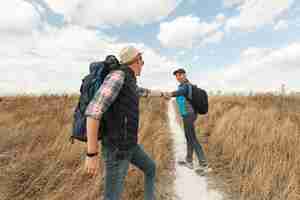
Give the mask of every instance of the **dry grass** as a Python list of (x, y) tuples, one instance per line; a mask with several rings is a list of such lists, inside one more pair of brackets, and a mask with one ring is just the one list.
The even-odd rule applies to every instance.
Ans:
[[(209, 138), (209, 148), (207, 152), (210, 162), (216, 171), (217, 175), (222, 176), (229, 187), (227, 192), (232, 194), (234, 199), (245, 200), (295, 200), (300, 199), (300, 99), (292, 97), (260, 96), (252, 97), (212, 97), (210, 100), (210, 122), (209, 120), (211, 135)], [(201, 122), (199, 122), (197, 127), (201, 127)]]
[[(233, 199), (246, 200), (300, 200), (300, 99), (295, 97), (255, 96), (253, 97), (211, 97), (210, 102), (210, 131), (209, 144), (206, 150), (209, 160), (215, 170), (217, 176), (222, 177), (227, 185), (227, 193), (232, 194)], [(89, 179), (83, 172), (83, 166), (85, 145), (77, 143), (72, 146), (68, 141), (71, 126), (72, 112), (78, 96), (52, 96), (36, 97), (29, 96), (5, 97), (0, 99), (0, 200), (44, 200), (62, 200), (66, 199), (87, 200), (100, 199), (103, 188), (101, 173), (94, 179)], [(173, 167), (172, 146), (167, 121), (167, 103), (159, 99), (141, 100), (140, 142), (157, 163), (158, 170), (156, 194), (158, 199), (171, 199), (173, 192), (172, 187)], [(143, 199), (143, 177), (140, 171), (131, 167), (128, 174), (122, 199), (129, 200)], [(200, 130), (201, 124), (201, 118), (196, 129)]]
[[(91, 200), (100, 199), (103, 190), (102, 173), (93, 179), (89, 179), (83, 172), (84, 156), (86, 145), (77, 143), (72, 146), (68, 140), (70, 135), (72, 118), (72, 113), (78, 97), (74, 95), (70, 96), (61, 96), (52, 95), (36, 97), (31, 96), (1, 97), (0, 102), (0, 198), (2, 200), (63, 200), (67, 199), (86, 200)], [(171, 186), (173, 182), (171, 173), (173, 164), (172, 159), (171, 142), (170, 135), (167, 129), (166, 103), (158, 99), (142, 100), (141, 107), (140, 141), (144, 146), (146, 150), (157, 163), (157, 185), (156, 189), (157, 199), (168, 199), (172, 193)], [(128, 200), (143, 199), (143, 176), (141, 172), (135, 168), (131, 167), (128, 173), (124, 194), (122, 199)], [(103, 166), (102, 161), (100, 165), (102, 171)]]

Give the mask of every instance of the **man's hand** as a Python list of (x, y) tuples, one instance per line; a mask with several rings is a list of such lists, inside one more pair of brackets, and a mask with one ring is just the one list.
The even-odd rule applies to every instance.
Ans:
[(89, 175), (93, 177), (97, 176), (97, 174), (99, 170), (99, 158), (98, 156), (95, 156), (91, 157), (86, 157), (85, 164), (85, 170), (87, 173)]
[(159, 90), (149, 90), (148, 97), (162, 97), (162, 92)]
[(165, 99), (169, 100), (172, 96), (170, 92), (163, 92), (162, 95)]

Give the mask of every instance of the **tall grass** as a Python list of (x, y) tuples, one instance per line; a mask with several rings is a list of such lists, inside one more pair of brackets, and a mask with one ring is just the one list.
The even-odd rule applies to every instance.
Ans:
[[(228, 193), (231, 193), (234, 199), (244, 200), (295, 200), (300, 199), (300, 99), (292, 97), (260, 96), (252, 97), (211, 97), (210, 104), (209, 122), (211, 135), (209, 138), (208, 151), (209, 160), (217, 175), (222, 176), (228, 185)], [(198, 128), (202, 125), (200, 120), (197, 124)]]
[[(226, 184), (227, 193), (232, 194), (232, 199), (247, 200), (296, 200), (300, 198), (300, 99), (295, 97), (258, 96), (248, 97), (229, 97), (210, 97), (209, 128), (211, 134), (206, 151), (209, 161), (217, 176), (222, 177)], [(103, 189), (102, 173), (103, 165), (101, 161), (99, 175), (93, 179), (88, 178), (83, 172), (84, 156), (86, 145), (78, 143), (71, 145), (68, 140), (71, 129), (72, 111), (79, 96), (58, 96), (52, 95), (36, 97), (28, 96), (6, 97), (0, 99), (0, 200), (30, 200), (34, 199), (60, 200), (65, 199), (88, 200), (100, 199)], [(165, 101), (158, 99), (143, 99), (141, 105), (140, 142), (155, 161), (158, 168), (156, 194), (158, 199), (172, 199), (172, 191), (174, 159), (172, 155), (172, 148), (166, 113), (167, 106)], [(122, 199), (128, 200), (143, 199), (143, 176), (141, 172), (132, 166), (129, 170)], [(200, 116), (196, 129), (201, 132), (203, 122)]]
[[(103, 191), (103, 162), (100, 163), (100, 173), (96, 178), (90, 179), (83, 171), (86, 145), (80, 143), (70, 144), (69, 139), (71, 128), (72, 116), (72, 112), (79, 96), (73, 95), (70, 96), (66, 95), (60, 96), (50, 95), (37, 97), (30, 96), (2, 97), (0, 105), (0, 200), (47, 200), (59, 200), (72, 199), (80, 200), (99, 199)], [(157, 199), (168, 199), (172, 194), (172, 188), (165, 185), (172, 185), (173, 180), (169, 178), (173, 164), (169, 161), (173, 160), (172, 156), (170, 135), (167, 129), (166, 108), (165, 102), (159, 99), (146, 99), (141, 101), (140, 143), (144, 145), (145, 149), (157, 163), (157, 184), (156, 191)], [(143, 176), (141, 172), (132, 166), (129, 170), (122, 199), (130, 200), (135, 199), (143, 199)]]

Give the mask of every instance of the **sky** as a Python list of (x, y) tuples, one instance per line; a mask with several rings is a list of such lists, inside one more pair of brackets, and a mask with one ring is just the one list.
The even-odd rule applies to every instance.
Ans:
[(238, 92), (266, 92), (279, 91), (283, 83), (288, 91), (300, 91), (300, 1), (294, 0), (153, 0), (22, 0), (3, 0), (0, 10), (0, 95), (13, 94), (78, 93), (82, 78), (87, 74), (91, 62), (103, 60), (107, 54), (113, 54), (118, 56), (119, 50), (128, 45), (134, 45), (143, 52), (144, 65), (142, 74), (138, 81), (139, 85), (143, 87), (168, 91), (176, 89), (177, 84), (171, 72), (178, 68), (185, 68), (191, 82), (209, 91)]

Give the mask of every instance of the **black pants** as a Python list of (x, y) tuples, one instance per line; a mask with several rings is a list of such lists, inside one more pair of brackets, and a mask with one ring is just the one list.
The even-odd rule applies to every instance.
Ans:
[(196, 136), (194, 123), (197, 118), (197, 115), (195, 114), (189, 114), (183, 117), (184, 127), (185, 136), (187, 141), (187, 150), (186, 161), (188, 162), (192, 162), (193, 160), (193, 152), (195, 151), (199, 162), (206, 162), (206, 160), (203, 149), (198, 140)]

